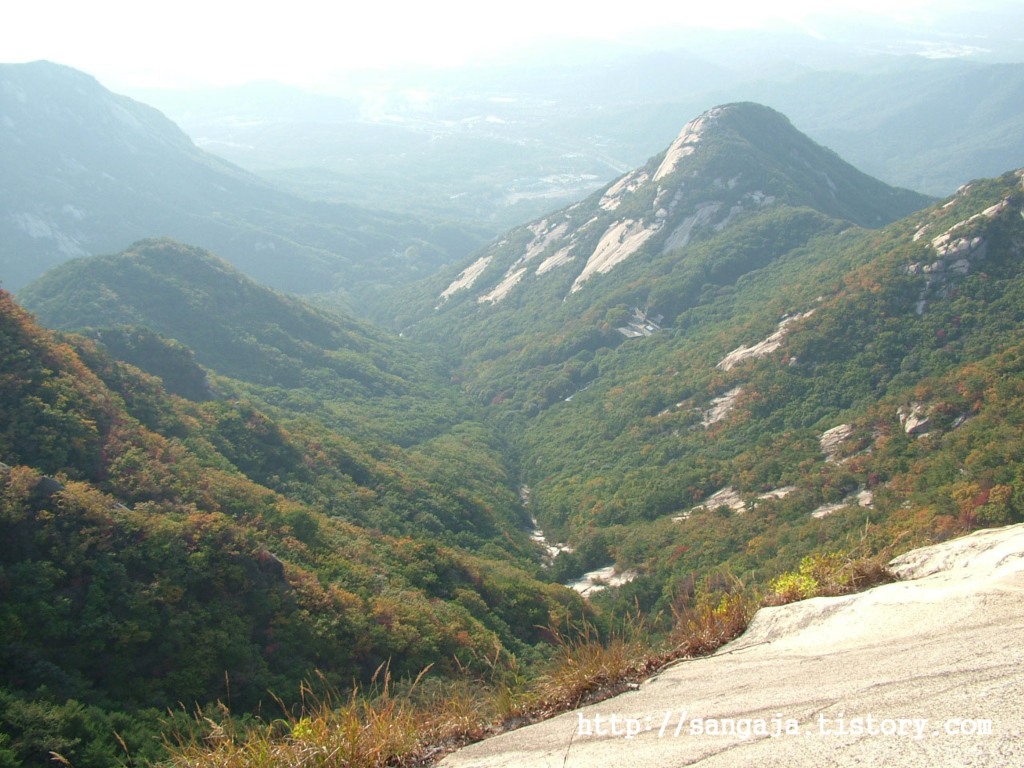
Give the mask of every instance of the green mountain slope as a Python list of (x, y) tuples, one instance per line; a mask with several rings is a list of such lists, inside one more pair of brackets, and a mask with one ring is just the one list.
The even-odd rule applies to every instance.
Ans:
[(431, 663), (442, 676), (473, 668), (511, 650), (528, 661), (545, 625), (579, 602), (572, 592), (537, 580), (533, 552), (501, 458), (483, 429), (457, 425), (420, 453), (348, 438), (307, 419), (276, 420), (247, 399), (195, 403), (165, 394), (159, 380), (113, 360), (91, 340), (44, 331), (4, 292), (0, 292), (0, 403), (0, 533), (7, 544), (0, 555), (0, 735), (0, 754), (8, 761), (45, 766), (56, 749), (78, 766), (107, 765), (117, 752), (113, 730), (124, 735), (135, 759), (158, 757), (154, 735), (167, 708), (230, 698), (236, 712), (273, 709), (270, 690), (289, 705), (297, 700), (299, 682), (321, 673), (332, 686), (367, 680), (386, 661), (396, 675), (415, 674)]
[[(669, 150), (587, 200), (514, 231), (461, 266), (397, 293), (394, 305), (405, 339), (264, 288), (208, 252), (168, 240), (146, 240), (117, 255), (71, 260), (19, 294), (44, 322), (84, 336), (46, 331), (0, 292), (0, 534), (17, 545), (0, 552), (0, 612), (13, 631), (0, 645), (1, 751), (40, 765), (58, 738), (82, 765), (107, 764), (111, 730), (151, 733), (154, 710), (177, 700), (208, 702), (227, 693), (222, 672), (229, 670), (235, 710), (256, 708), (268, 687), (293, 702), (299, 680), (320, 668), (331, 682), (364, 679), (387, 658), (401, 674), (434, 663), (439, 674), (486, 674), (494, 658), (544, 659), (545, 625), (588, 610), (602, 625), (638, 607), (657, 620), (739, 589), (755, 590), (813, 553), (864, 554), (901, 548), (1024, 517), (1024, 269), (1024, 192), (1021, 172), (973, 183), (939, 205), (870, 179), (794, 130), (778, 112), (738, 103), (713, 110), (689, 124)], [(625, 584), (582, 600), (554, 583), (612, 563), (629, 574)], [(553, 540), (569, 543), (547, 568), (528, 532), (532, 515)], [(75, 745), (75, 706), (90, 707), (94, 735)]]
[[(216, 399), (205, 408), (219, 432), (214, 445), (250, 476), (282, 493), (291, 487), (335, 512), (393, 533), (430, 532), (478, 548), (495, 538), (513, 538), (520, 553), (531, 552), (522, 530), (525, 518), (507, 481), (500, 487), (476, 487), (491, 474), (506, 472), (493, 435), (479, 425), (479, 408), (450, 384), (450, 373), (434, 353), (392, 336), (363, 321), (346, 318), (259, 285), (211, 253), (167, 240), (143, 242), (118, 255), (75, 259), (50, 271), (18, 296), (49, 327), (82, 332), (105, 344), (109, 352), (150, 372), (189, 382), (200, 400)], [(388, 501), (371, 515), (351, 489), (339, 488), (340, 472), (302, 468), (300, 460), (322, 443), (340, 449), (343, 473), (360, 479), (360, 485), (382, 484), (377, 493)], [(274, 426), (254, 446), (245, 421), (253, 416), (225, 404), (225, 400), (248, 401), (275, 419), (286, 432)], [(383, 490), (399, 478), (381, 468), (381, 462), (426, 482), (413, 501)], [(460, 486), (452, 482), (446, 462), (459, 462), (469, 469)], [(295, 461), (284, 475), (274, 467), (281, 462)]]
[(66, 329), (89, 327), (144, 326), (163, 335), (174, 337), (194, 351), (200, 363), (230, 377), (268, 386), (320, 388), (342, 395), (384, 395), (408, 388), (388, 367), (411, 366), (410, 353), (374, 326), (346, 318), (262, 286), (212, 253), (167, 239), (143, 241), (117, 255), (74, 259), (50, 271), (18, 293), (19, 300), (49, 328)]
[[(879, 231), (823, 231), (801, 247), (757, 267), (727, 286), (707, 286), (666, 330), (545, 366), (536, 364), (545, 351), (558, 360), (564, 339), (557, 334), (535, 336), (509, 381), (518, 386), (491, 404), (491, 416), (517, 435), (523, 482), (531, 488), (531, 507), (544, 529), (572, 545), (576, 552), (559, 556), (555, 568), (564, 578), (614, 562), (641, 575), (608, 600), (624, 608), (636, 602), (652, 611), (667, 609), (709, 575), (725, 586), (731, 577), (756, 585), (821, 549), (868, 551), (953, 535), (975, 526), (1014, 522), (1024, 515), (1024, 463), (1018, 425), (1024, 410), (1020, 324), (1024, 302), (1024, 200), (1019, 173), (972, 185), (957, 197)], [(492, 374), (485, 361), (466, 378), (480, 382)]]
[[(395, 310), (398, 326), (424, 338), (454, 338), (471, 391), (483, 400), (511, 398), (530, 410), (569, 395), (589, 375), (582, 371), (590, 360), (580, 358), (616, 344), (624, 338), (614, 329), (624, 326), (634, 305), (670, 324), (708, 289), (730, 285), (745, 274), (808, 244), (815, 237), (849, 228), (849, 220), (864, 226), (880, 226), (923, 206), (928, 199), (911, 191), (894, 189), (863, 174), (795, 130), (782, 115), (757, 104), (734, 104), (713, 109), (688, 124), (668, 150), (581, 203), (514, 231), (481, 253), (459, 273), (448, 272), (400, 293)], [(552, 370), (569, 365), (568, 379), (522, 374), (527, 369)]]
[[(1020, 519), (1024, 500), (1015, 435), (1021, 295), (1020, 270), (1024, 233), (1020, 173), (968, 185), (951, 200), (908, 216), (909, 197), (852, 172), (828, 151), (811, 152), (775, 112), (740, 104), (705, 114), (683, 132), (678, 163), (665, 170), (671, 150), (591, 199), (510, 234), (458, 274), (424, 282), (419, 307), (405, 295), (400, 321), (413, 337), (444, 339), (465, 390), (487, 406), (487, 418), (511, 436), (533, 512), (545, 531), (575, 548), (555, 559), (555, 573), (566, 579), (611, 562), (640, 574), (633, 582), (594, 600), (623, 608), (636, 602), (650, 611), (668, 610), (705, 578), (759, 584), (821, 548), (876, 550), (908, 540), (925, 541), (980, 525)], [(902, 219), (877, 230), (856, 227), (836, 216), (872, 225), (885, 205)], [(586, 269), (603, 250), (625, 255), (606, 272)], [(685, 226), (686, 237), (664, 247)]]
[(89, 335), (106, 343), (111, 353), (155, 375), (183, 377), (192, 382), (193, 399), (207, 396), (196, 381), (197, 373), (164, 342), (146, 352), (131, 338), (154, 333), (186, 347), (200, 366), (229, 378), (215, 383), (222, 397), (257, 398), (264, 408), (278, 408), (278, 417), (313, 419), (348, 434), (391, 445), (423, 445), (461, 423), (474, 421), (474, 405), (449, 384), (450, 373), (438, 354), (392, 336), (369, 323), (342, 316), (261, 286), (211, 253), (168, 240), (144, 241), (117, 255), (74, 259), (52, 270), (19, 293), (19, 299), (49, 327), (66, 330), (88, 330)]
[(284, 193), (259, 178), (197, 148), (183, 132), (156, 110), (106, 90), (89, 75), (46, 62), (0, 66), (0, 98), (4, 119), (0, 126), (0, 202), (6, 213), (0, 225), (0, 275), (9, 289), (17, 288), (52, 266), (74, 256), (116, 251), (143, 237), (172, 236), (213, 249), (262, 282), (292, 291), (358, 290), (380, 283), (397, 283), (431, 274), (441, 265), (468, 252), (482, 241), (478, 235), (455, 226), (429, 225), (408, 216), (366, 210), (350, 205), (316, 203)]

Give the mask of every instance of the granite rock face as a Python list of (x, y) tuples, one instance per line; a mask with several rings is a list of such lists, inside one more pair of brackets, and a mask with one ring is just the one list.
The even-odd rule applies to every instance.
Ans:
[(718, 768), (754, 766), (1016, 766), (1024, 764), (1024, 734), (1019, 705), (1024, 669), (1024, 524), (985, 531), (904, 554), (889, 565), (900, 580), (851, 596), (814, 599), (759, 611), (745, 634), (710, 657), (681, 662), (643, 684), (639, 690), (461, 749), (440, 763), (449, 768), (620, 766), (626, 768), (697, 765)]

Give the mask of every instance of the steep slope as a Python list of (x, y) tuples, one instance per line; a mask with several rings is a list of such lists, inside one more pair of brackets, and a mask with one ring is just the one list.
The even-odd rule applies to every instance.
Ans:
[(1017, 526), (988, 531), (907, 553), (889, 564), (902, 580), (857, 595), (815, 599), (760, 611), (745, 634), (712, 656), (673, 666), (635, 691), (460, 750), (440, 763), (445, 768), (530, 768), (553, 765), (584, 766), (698, 765), (720, 768), (755, 765), (908, 766), (967, 765), (1014, 766), (1020, 762), (1015, 691), (1024, 681), (1024, 656), (1016, 639), (1024, 628), (1020, 594), (1024, 584), (1024, 528)]
[(355, 206), (315, 203), (282, 192), (254, 176), (197, 148), (180, 129), (156, 110), (108, 91), (87, 74), (46, 62), (0, 66), (0, 94), (3, 116), (0, 128), (0, 202), (5, 213), (0, 221), (0, 275), (9, 289), (17, 288), (68, 257), (116, 251), (143, 237), (172, 236), (213, 249), (260, 281), (287, 290), (311, 292), (332, 289), (347, 291), (378, 283), (397, 283), (430, 274), (441, 265), (470, 251), (481, 239), (458, 228), (428, 225), (411, 217), (365, 210)]
[[(479, 424), (480, 408), (450, 384), (450, 374), (428, 347), (417, 347), (363, 322), (346, 318), (260, 286), (209, 252), (165, 240), (143, 242), (121, 255), (75, 259), (51, 271), (24, 291), (25, 302), (51, 327), (80, 331), (102, 343), (110, 354), (185, 387), (195, 401), (215, 400), (207, 406), (215, 447), (250, 477), (282, 493), (293, 492), (331, 512), (387, 532), (430, 534), (477, 550), (497, 538), (527, 557), (534, 550), (525, 537), (526, 518), (506, 477), (506, 459), (494, 434)], [(331, 471), (280, 467), (328, 444), (341, 449), (339, 466)], [(266, 415), (275, 421), (262, 438), (250, 432)], [(403, 474), (418, 481), (404, 493), (392, 492)], [(378, 504), (374, 510), (359, 495), (370, 489)], [(355, 479), (364, 490), (347, 489), (343, 474)], [(244, 409), (225, 407), (230, 399), (248, 403)], [(450, 476), (454, 465), (463, 468), (458, 484)]]
[[(482, 399), (509, 398), (520, 389), (515, 371), (522, 367), (521, 352), (536, 359), (535, 365), (554, 365), (617, 343), (627, 331), (631, 307), (641, 307), (649, 318), (662, 317), (655, 325), (670, 324), (697, 300), (706, 286), (728, 286), (744, 274), (803, 247), (816, 236), (850, 227), (847, 222), (878, 227), (923, 206), (928, 199), (911, 191), (894, 189), (861, 173), (795, 130), (784, 116), (756, 104), (732, 104), (713, 109), (687, 124), (668, 150), (581, 203), (513, 231), (496, 244), (480, 252), (458, 274), (447, 273), (401, 293), (395, 309), (398, 326), (421, 337), (455, 336), (473, 389)], [(542, 351), (533, 342), (557, 334), (560, 343)], [(572, 393), (563, 385), (543, 397), (548, 403)]]
[[(870, 227), (883, 225), (923, 206), (928, 199), (916, 193), (892, 188), (864, 175), (794, 129), (782, 115), (757, 104), (730, 104), (712, 109), (685, 126), (668, 150), (587, 200), (508, 234), (498, 245), (486, 250), (437, 297), (443, 301), (459, 290), (468, 289), (478, 302), (497, 303), (526, 275), (541, 277), (559, 268), (574, 275), (570, 290), (573, 294), (595, 275), (607, 273), (638, 252), (651, 256), (684, 248), (691, 242), (723, 231), (736, 220), (771, 206), (808, 207), (828, 216)], [(476, 280), (464, 279), (478, 264), (488, 267)]]
[(708, 290), (668, 330), (556, 366), (524, 371), (542, 391), (563, 380), (581, 390), (524, 421), (511, 400), (491, 405), (493, 417), (521, 428), (520, 455), (533, 510), (544, 529), (577, 549), (555, 565), (567, 575), (614, 562), (646, 573), (621, 591), (621, 597), (658, 611), (710, 573), (723, 571), (755, 584), (821, 546), (844, 550), (887, 547), (895, 540), (926, 541), (977, 525), (1016, 522), (1024, 512), (1024, 464), (1018, 424), (1022, 411), (1020, 307), (1024, 305), (1024, 202), (1018, 173), (975, 184), (956, 197), (880, 231), (821, 235), (796, 252), (751, 272), (730, 290)]
[[(512, 650), (523, 659), (533, 657), (543, 626), (580, 607), (573, 592), (535, 580), (532, 551), (499, 458), (483, 436), (465, 427), (431, 443), (430, 458), (355, 441), (298, 418), (282, 424), (243, 399), (194, 404), (166, 394), (157, 380), (111, 359), (91, 341), (42, 330), (5, 292), (0, 292), (0, 535), (5, 543), (0, 555), (0, 757), (13, 764), (47, 765), (54, 749), (78, 766), (105, 766), (117, 758), (116, 730), (126, 739), (133, 759), (157, 759), (161, 711), (230, 699), (236, 713), (274, 710), (270, 690), (288, 706), (298, 702), (300, 682), (317, 677), (333, 687), (369, 680), (384, 663), (399, 677), (434, 665), (434, 674), (455, 675)], [(447, 475), (458, 465), (460, 484)]]
[[(1024, 198), (1020, 172), (966, 186), (954, 198), (876, 230), (855, 226), (891, 220), (922, 200), (864, 177), (761, 106), (740, 104), (714, 110), (690, 124), (668, 151), (582, 204), (522, 229), (406, 300), (407, 341), (260, 287), (207, 252), (164, 240), (143, 242), (119, 255), (71, 261), (26, 290), (25, 297), (50, 321), (110, 341), (108, 352), (151, 365), (155, 356), (193, 389), (206, 365), (213, 389), (189, 402), (166, 396), (157, 381), (113, 360), (92, 341), (42, 331), (3, 294), (3, 363), (0, 428), (5, 536), (20, 543), (5, 553), (2, 603), (18, 630), (4, 681), (23, 710), (41, 685), (55, 686), (47, 706), (76, 696), (99, 705), (161, 706), (171, 696), (221, 696), (212, 670), (239, 669), (247, 702), (257, 702), (267, 679), (284, 683), (323, 666), (332, 681), (361, 676), (392, 653), (405, 673), (435, 661), (443, 673), (468, 663), (477, 674), (506, 650), (531, 660), (544, 657), (543, 624), (583, 609), (577, 596), (541, 580), (568, 580), (589, 569), (628, 570), (619, 587), (587, 595), (603, 622), (639, 607), (656, 620), (747, 585), (760, 585), (816, 552), (876, 552), (1021, 519), (1024, 514), (1024, 333)], [(175, 634), (169, 665), (157, 640), (199, 609), (242, 621), (201, 636), (199, 663), (179, 661), (191, 629)], [(275, 573), (275, 561), (313, 596), (271, 616), (284, 585), (247, 577), (253, 560)], [(115, 664), (120, 643), (146, 665), (117, 673), (107, 694), (93, 659)], [(526, 530), (531, 514), (561, 548), (545, 570)], [(214, 563), (213, 584), (166, 591), (182, 569)], [(167, 542), (172, 554), (138, 561), (149, 540)], [(127, 606), (93, 608), (106, 593), (131, 595)], [(315, 637), (265, 635), (268, 620)], [(82, 649), (70, 633), (85, 617), (90, 645)], [(220, 657), (213, 641), (231, 632), (238, 640)], [(70, 599), (42, 613), (38, 604), (55, 592)], [(142, 571), (147, 588), (137, 596), (129, 578)], [(147, 701), (132, 699), (133, 675)]]

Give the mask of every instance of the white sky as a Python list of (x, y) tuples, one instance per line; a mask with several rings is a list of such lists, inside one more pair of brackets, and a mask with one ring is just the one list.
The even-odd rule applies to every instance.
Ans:
[(837, 0), (827, 5), (819, 0), (604, 0), (341, 0), (333, 4), (308, 0), (174, 0), (158, 3), (136, 0), (32, 0), (7, 4), (0, 27), (0, 61), (15, 62), (48, 59), (87, 71), (111, 87), (225, 85), (263, 78), (305, 85), (330, 72), (413, 63), (447, 65), (526, 45), (548, 36), (615, 39), (644, 28), (682, 23), (718, 27), (756, 26), (767, 19), (797, 20), (808, 13), (820, 13), (824, 7), (904, 17), (919, 17), (922, 10), (940, 0)]

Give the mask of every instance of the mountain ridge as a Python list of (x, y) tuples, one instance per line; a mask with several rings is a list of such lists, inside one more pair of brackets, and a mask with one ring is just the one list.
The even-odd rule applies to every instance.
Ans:
[[(603, 274), (642, 249), (656, 253), (684, 248), (694, 237), (711, 228), (721, 232), (741, 213), (778, 203), (809, 207), (834, 218), (847, 219), (862, 226), (879, 226), (925, 205), (930, 198), (907, 190), (897, 190), (865, 175), (796, 131), (784, 116), (766, 107), (747, 102), (714, 107), (687, 124), (669, 148), (584, 201), (510, 233), (464, 269), (439, 296), (443, 303), (455, 291), (472, 287), (477, 281), (493, 290), (477, 300), (497, 304), (527, 273), (518, 268), (536, 257), (546, 256), (533, 271), (538, 276), (583, 258), (570, 291), (574, 293), (594, 274)], [(532, 235), (520, 257), (509, 262), (499, 248), (528, 232)], [(503, 282), (497, 285), (483, 273), (496, 274), (495, 266), (505, 263)]]
[[(494, 244), (470, 256), (461, 273), (446, 272), (397, 292), (390, 306), (392, 323), (411, 338), (444, 341), (468, 391), (485, 403), (499, 398), (506, 406), (535, 413), (585, 386), (593, 377), (595, 354), (623, 342), (623, 336), (650, 334), (646, 321), (631, 329), (631, 318), (662, 316), (656, 327), (670, 327), (709, 292), (729, 290), (747, 275), (778, 260), (838, 237), (858, 238), (865, 230), (835, 216), (843, 214), (873, 225), (888, 205), (887, 222), (922, 206), (930, 199), (871, 179), (798, 132), (785, 117), (768, 108), (746, 103), (713, 109), (688, 123), (670, 148), (583, 201), (511, 232)], [(536, 367), (533, 381), (524, 375), (526, 358)]]
[(429, 272), (480, 243), (480, 235), (453, 225), (422, 222), (410, 216), (364, 209), (351, 205), (308, 201), (282, 191), (254, 175), (197, 148), (179, 128), (155, 109), (110, 92), (89, 75), (47, 61), (0, 67), (4, 120), (0, 125), (3, 171), (0, 199), (9, 212), (0, 222), (4, 243), (0, 251), (0, 268), (7, 287), (16, 288), (70, 256), (116, 251), (143, 237), (170, 236), (213, 248), (260, 281), (285, 289), (309, 293), (333, 289), (344, 293)]
[(118, 254), (74, 259), (52, 269), (18, 293), (18, 299), (48, 327), (63, 330), (142, 326), (180, 341), (198, 355), (199, 362), (229, 376), (258, 383), (299, 386), (302, 372), (325, 363), (323, 352), (347, 350), (364, 354), (369, 350), (362, 337), (382, 336), (367, 326), (262, 286), (212, 253), (165, 238), (139, 241)]

